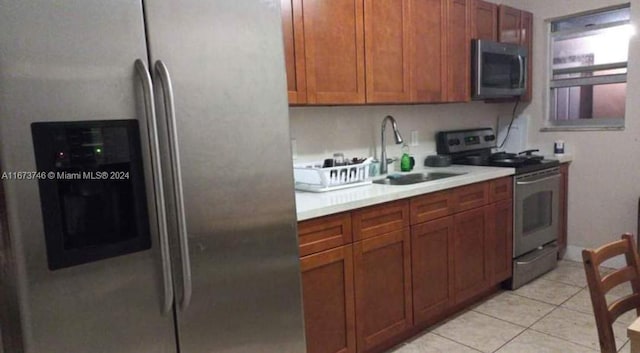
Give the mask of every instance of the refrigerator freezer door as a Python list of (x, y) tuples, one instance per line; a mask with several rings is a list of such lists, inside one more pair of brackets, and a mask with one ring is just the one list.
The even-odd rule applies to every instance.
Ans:
[(151, 232), (151, 249), (57, 270), (48, 270), (38, 180), (4, 180), (10, 243), (3, 243), (3, 258), (15, 258), (15, 262), (4, 262), (3, 275), (9, 274), (16, 285), (2, 286), (6, 298), (18, 298), (11, 303), (0, 303), (11, 307), (0, 312), (7, 313), (19, 306), (19, 315), (2, 314), (4, 343), (16, 347), (11, 341), (22, 341), (26, 353), (66, 353), (109, 352), (128, 353), (151, 352), (173, 353), (177, 351), (173, 313), (161, 314), (166, 307), (158, 240), (156, 214), (144, 104), (144, 89), (133, 65), (137, 58), (148, 63), (141, 1), (117, 1), (87, 0), (44, 1), (0, 0), (0, 126), (0, 162), (2, 171), (34, 171), (36, 167), (30, 125), (35, 122), (125, 119), (137, 119), (140, 127), (146, 190)]
[[(165, 64), (172, 80), (188, 240), (192, 291), (190, 302), (177, 310), (178, 333), (181, 353), (221, 352), (228, 353), (260, 352), (277, 353), (298, 353), (306, 351), (301, 310), (300, 280), (285, 74), (279, 0), (206, 1), (187, 0), (179, 2), (163, 1), (144, 2), (152, 62), (160, 60)], [(175, 248), (174, 255), (179, 253), (180, 226), (177, 221), (180, 208), (174, 195), (166, 200), (172, 206), (168, 213), (174, 221), (170, 229)], [(183, 257), (177, 256), (174, 262), (177, 303), (183, 301), (185, 290)], [(158, 104), (158, 121), (165, 119), (163, 135), (168, 140), (166, 104)], [(160, 103), (169, 92), (167, 88), (157, 93), (156, 101)], [(172, 158), (166, 158), (162, 168), (168, 169)], [(176, 181), (174, 177), (164, 190), (171, 190)], [(154, 77), (157, 90), (162, 78)], [(166, 149), (162, 155), (170, 157), (170, 151)]]

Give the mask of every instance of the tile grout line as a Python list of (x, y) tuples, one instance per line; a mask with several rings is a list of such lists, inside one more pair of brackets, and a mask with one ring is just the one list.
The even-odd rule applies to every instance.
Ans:
[(480, 353), (484, 353), (482, 351), (474, 347), (468, 345), (464, 343), (459, 342), (453, 339), (449, 338), (437, 333), (432, 331), (431, 333), (439, 337), (455, 343), (463, 346), (473, 350)]

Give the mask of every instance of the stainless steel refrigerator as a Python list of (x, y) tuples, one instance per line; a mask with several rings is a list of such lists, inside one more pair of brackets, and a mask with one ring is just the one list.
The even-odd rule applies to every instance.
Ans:
[[(1, 330), (5, 353), (143, 353), (225, 353), (256, 352), (299, 353), (305, 351), (286, 87), (279, 0), (150, 0), (0, 0), (0, 173), (4, 173), (0, 193)], [(126, 226), (105, 222), (104, 212), (94, 210), (100, 226), (71, 211), (90, 193), (92, 182), (64, 176), (43, 174), (42, 164), (50, 159), (60, 169), (80, 156), (57, 150), (60, 136), (70, 139), (98, 132), (114, 158), (140, 155), (140, 171), (131, 170), (143, 183), (130, 185), (109, 202), (117, 204), (118, 217), (139, 214), (134, 231), (149, 237), (129, 250), (120, 252), (118, 243), (103, 252), (101, 240), (87, 241), (94, 235), (74, 229), (73, 222), (98, 231)], [(80, 144), (89, 149), (92, 161), (107, 153), (100, 144)], [(54, 238), (48, 227), (82, 235), (72, 239)], [(73, 197), (63, 198), (63, 185), (84, 184)], [(145, 207), (134, 208), (123, 199), (143, 198)], [(59, 200), (63, 211), (51, 209), (45, 199)], [(114, 243), (130, 241), (113, 233)], [(132, 128), (110, 130), (111, 123)], [(131, 149), (119, 148), (131, 142)]]

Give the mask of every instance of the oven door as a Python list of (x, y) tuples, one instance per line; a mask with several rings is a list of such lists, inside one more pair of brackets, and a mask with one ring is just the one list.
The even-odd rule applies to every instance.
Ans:
[(524, 254), (550, 242), (557, 240), (559, 227), (559, 201), (560, 175), (558, 167), (544, 171), (527, 174), (516, 178), (515, 201), (514, 257)]

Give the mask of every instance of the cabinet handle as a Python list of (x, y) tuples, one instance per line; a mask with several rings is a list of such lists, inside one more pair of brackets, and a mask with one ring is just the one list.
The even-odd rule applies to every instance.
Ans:
[(519, 80), (519, 87), (517, 88), (524, 88), (524, 73), (525, 75), (524, 61), (522, 55), (518, 55), (519, 67), (520, 71)]

